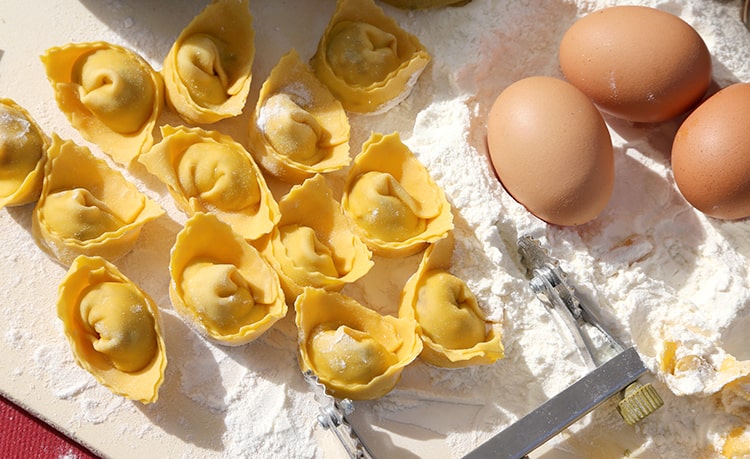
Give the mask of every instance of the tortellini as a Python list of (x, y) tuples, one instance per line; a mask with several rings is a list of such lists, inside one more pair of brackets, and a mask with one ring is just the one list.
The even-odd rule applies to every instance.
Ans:
[(279, 208), (259, 168), (245, 148), (230, 137), (215, 131), (208, 131), (198, 128), (174, 127), (166, 125), (161, 128), (163, 139), (150, 150), (139, 157), (139, 161), (153, 174), (166, 184), (170, 193), (181, 208), (190, 215), (199, 212), (213, 213), (230, 226), (245, 239), (254, 240), (270, 232), (280, 217)]
[(449, 272), (454, 243), (452, 234), (427, 248), (417, 271), (407, 282), (402, 293), (398, 316), (417, 320), (419, 333), (424, 345), (420, 358), (426, 362), (439, 367), (453, 368), (492, 363), (504, 356), (504, 349), (501, 340), (501, 324), (487, 321), (473, 294), (464, 281)]
[(250, 137), (251, 151), (261, 167), (273, 175), (288, 182), (297, 183), (317, 173), (331, 172), (350, 165), (349, 140), (350, 126), (346, 113), (341, 104), (300, 59), (296, 51), (291, 51), (281, 59), (262, 86), (255, 112), (250, 124)]
[(355, 399), (372, 399), (380, 397), (392, 390), (399, 381), (403, 368), (414, 360), (422, 349), (422, 343), (417, 336), (415, 320), (382, 315), (341, 294), (307, 287), (296, 300), (295, 305), (299, 344), (299, 360), (302, 371), (312, 370), (335, 397)]
[(113, 262), (132, 249), (144, 224), (163, 215), (164, 211), (158, 204), (139, 191), (117, 171), (109, 167), (106, 162), (93, 156), (87, 147), (77, 145), (71, 141), (64, 141), (53, 133), (52, 144), (48, 151), (48, 159), (45, 165), (45, 176), (40, 197), (32, 215), (32, 234), (38, 246), (49, 255), (64, 265), (69, 265), (79, 255), (101, 256)]
[(279, 202), (282, 218), (262, 247), (262, 252), (278, 272), (288, 301), (292, 302), (307, 286), (331, 290), (340, 290), (345, 284), (353, 282), (365, 275), (372, 268), (371, 252), (364, 243), (350, 228), (332, 191), (322, 175), (316, 175), (291, 189)]
[(342, 103), (346, 110), (365, 113), (383, 112), (406, 98), (431, 58), (427, 51), (417, 38), (405, 31), (379, 7), (371, 0), (338, 0), (336, 9), (321, 39), (311, 64), (316, 75)]
[(88, 140), (96, 144), (120, 164), (127, 165), (142, 152), (148, 150), (153, 144), (153, 130), (164, 103), (163, 79), (143, 58), (131, 50), (105, 42), (91, 42), (50, 48), (42, 58), (48, 78), (53, 87), (58, 105), (74, 127)]
[(25, 109), (9, 99), (0, 99), (0, 207), (20, 205), (35, 201), (40, 197), (46, 153), (49, 143), (45, 134)]
[(374, 132), (350, 168), (342, 198), (342, 207), (368, 246), (377, 254), (390, 257), (411, 255), (425, 248), (427, 244), (443, 238), (453, 229), (453, 217), (450, 206), (443, 191), (432, 179), (427, 170), (401, 141), (397, 132), (386, 136)]
[(167, 361), (159, 311), (151, 297), (125, 276), (113, 265), (100, 257), (90, 257), (81, 255), (75, 259), (60, 284), (57, 311), (77, 363), (86, 370), (99, 382), (116, 394), (147, 404), (157, 401), (159, 389), (163, 382)]
[(206, 124), (241, 114), (251, 86), (251, 71), (255, 53), (254, 40), (255, 35), (247, 0), (214, 0), (182, 31), (164, 60), (163, 72), (168, 103), (182, 118), (191, 123)]
[(247, 343), (260, 336), (287, 313), (287, 307), (277, 274), (254, 248), (228, 226), (212, 214), (196, 213), (187, 222), (180, 232), (172, 249), (169, 268), (171, 277), (169, 294), (176, 311), (201, 334), (218, 343), (233, 346)]

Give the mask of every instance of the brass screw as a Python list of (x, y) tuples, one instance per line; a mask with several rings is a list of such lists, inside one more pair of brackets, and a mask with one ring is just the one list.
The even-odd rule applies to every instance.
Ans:
[(623, 398), (617, 405), (617, 410), (628, 425), (633, 425), (655, 411), (663, 405), (663, 401), (652, 385), (648, 383), (643, 385), (636, 381), (627, 386), (624, 391)]

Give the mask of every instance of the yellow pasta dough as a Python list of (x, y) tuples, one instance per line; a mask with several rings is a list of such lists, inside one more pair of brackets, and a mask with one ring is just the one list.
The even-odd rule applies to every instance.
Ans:
[(407, 256), (425, 248), (427, 244), (445, 237), (453, 227), (453, 217), (450, 206), (443, 191), (432, 179), (427, 170), (401, 141), (398, 133), (387, 135), (373, 133), (350, 168), (342, 198), (342, 208), (369, 247), (377, 254), (387, 256)]
[(9, 99), (0, 99), (0, 207), (21, 205), (37, 200), (41, 192), (46, 151), (49, 143), (45, 134), (25, 109)]
[(254, 114), (250, 123), (250, 136), (251, 152), (261, 166), (271, 174), (287, 182), (298, 183), (316, 173), (324, 173), (338, 170), (350, 164), (349, 139), (350, 127), (346, 113), (341, 104), (300, 59), (296, 51), (292, 50), (282, 57), (262, 86)]
[(182, 31), (165, 58), (163, 71), (168, 103), (185, 120), (192, 123), (207, 124), (226, 118), (239, 115), (244, 107), (250, 89), (252, 65), (255, 53), (252, 19), (247, 0), (214, 0)]
[(735, 427), (725, 436), (724, 443), (721, 450), (722, 457), (729, 459), (744, 459), (750, 456), (750, 427), (747, 425)]
[[(696, 340), (700, 342), (706, 340), (705, 335), (699, 328), (683, 334), (679, 339), (661, 341), (662, 348), (659, 356), (660, 366), (659, 370), (668, 378), (678, 380), (685, 378), (692, 378), (694, 374), (700, 373), (703, 380), (703, 389), (707, 395), (721, 392), (725, 402), (732, 401), (741, 402), (743, 397), (741, 392), (744, 388), (744, 407), (739, 410), (750, 410), (750, 360), (738, 360), (724, 349), (716, 347), (707, 352), (694, 344)], [(731, 412), (737, 408), (735, 403), (728, 403), (726, 409)], [(746, 414), (750, 419), (750, 411)], [(738, 384), (737, 381), (745, 381)]]
[(155, 72), (145, 60), (130, 49), (104, 42), (70, 44), (62, 47), (49, 48), (42, 58), (48, 78), (53, 87), (58, 105), (74, 127), (88, 140), (96, 144), (120, 164), (127, 165), (142, 152), (150, 148), (153, 143), (153, 131), (156, 121), (162, 110), (164, 101), (163, 81), (159, 73)]
[(161, 216), (164, 212), (160, 206), (138, 190), (117, 171), (111, 168), (102, 160), (94, 157), (87, 148), (53, 135), (52, 144), (49, 149), (41, 195), (32, 214), (32, 234), (38, 246), (49, 255), (64, 265), (68, 265), (79, 255), (102, 256), (112, 262), (132, 249), (144, 224)]
[(383, 316), (350, 298), (340, 294), (307, 287), (295, 302), (296, 322), (299, 332), (299, 360), (302, 371), (312, 370), (335, 397), (357, 399), (373, 399), (385, 395), (398, 383), (403, 368), (414, 360), (423, 347), (416, 334), (416, 323), (412, 319)]
[(190, 215), (199, 212), (212, 212), (223, 221), (231, 225), (234, 230), (246, 239), (254, 240), (270, 232), (280, 218), (278, 205), (270, 191), (260, 170), (246, 149), (230, 137), (215, 131), (208, 131), (198, 128), (163, 126), (161, 130), (164, 139), (139, 157), (139, 161), (153, 174), (166, 184), (170, 193), (181, 208)]
[(371, 0), (338, 0), (336, 9), (319, 43), (311, 64), (316, 75), (342, 103), (346, 110), (368, 113), (385, 111), (407, 97), (418, 78), (430, 60), (430, 55), (417, 38), (405, 31), (379, 7)]
[(115, 393), (143, 403), (152, 403), (158, 399), (158, 391), (163, 382), (167, 361), (158, 308), (151, 298), (110, 263), (99, 257), (78, 256), (72, 263), (59, 288), (57, 311), (77, 363), (91, 374), (95, 379)]
[(425, 251), (417, 272), (410, 277), (402, 292), (398, 316), (416, 320), (419, 325), (418, 331), (424, 346), (419, 358), (435, 366), (452, 368), (493, 363), (504, 356), (504, 349), (501, 340), (502, 329), (501, 324), (488, 321), (466, 283), (449, 272), (454, 243), (453, 234), (436, 242)]
[(221, 344), (234, 346), (247, 343), (257, 338), (287, 314), (287, 307), (278, 276), (257, 251), (227, 225), (212, 214), (196, 213), (187, 222), (180, 232), (172, 249), (169, 268), (171, 277), (169, 294), (176, 311), (195, 329), (208, 338)]
[(279, 204), (282, 216), (277, 226), (263, 243), (261, 250), (280, 276), (287, 300), (291, 303), (307, 286), (336, 291), (365, 275), (373, 265), (371, 252), (366, 245), (350, 228), (332, 191), (322, 175), (317, 175), (290, 189), (289, 193), (280, 200)]

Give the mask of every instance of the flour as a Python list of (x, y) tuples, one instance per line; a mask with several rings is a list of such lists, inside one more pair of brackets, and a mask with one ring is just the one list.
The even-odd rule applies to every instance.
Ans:
[[(517, 259), (516, 239), (524, 233), (539, 238), (581, 292), (612, 317), (606, 324), (624, 343), (635, 345), (651, 372), (646, 377), (665, 399), (665, 406), (632, 429), (624, 424), (609, 401), (553, 441), (552, 457), (619, 457), (666, 458), (717, 457), (731, 429), (747, 424), (747, 385), (730, 392), (722, 388), (749, 370), (741, 363), (750, 359), (746, 335), (750, 320), (750, 221), (716, 222), (693, 210), (678, 194), (670, 171), (669, 150), (678, 121), (656, 126), (633, 125), (606, 117), (615, 149), (616, 182), (612, 199), (599, 219), (577, 228), (560, 228), (541, 223), (505, 193), (492, 173), (486, 152), (484, 118), (498, 93), (514, 81), (530, 75), (558, 76), (557, 46), (566, 29), (580, 16), (616, 2), (601, 0), (475, 1), (461, 7), (407, 13), (385, 5), (384, 10), (425, 45), (433, 58), (405, 100), (382, 115), (350, 115), (352, 156), (373, 131), (387, 134), (396, 130), (442, 188), (454, 209), (456, 241), (451, 271), (466, 281), (490, 320), (502, 323), (506, 358), (492, 365), (453, 370), (434, 368), (417, 361), (406, 368), (396, 389), (379, 400), (356, 402), (352, 421), (378, 457), (460, 457), (587, 373), (570, 336), (534, 297)], [(293, 311), (258, 340), (236, 349), (217, 346), (197, 335), (171, 308), (168, 292), (168, 253), (185, 219), (161, 184), (138, 165), (123, 172), (166, 209), (167, 216), (145, 226), (136, 248), (116, 264), (160, 305), (169, 361), (158, 403), (146, 407), (113, 395), (74, 363), (55, 312), (56, 287), (66, 270), (39, 253), (29, 233), (32, 205), (0, 211), (2, 238), (0, 285), (11, 305), (0, 309), (0, 321), (6, 324), (1, 358), (10, 380), (0, 387), (87, 443), (116, 458), (137, 455), (193, 457), (344, 457), (332, 434), (316, 426), (317, 403), (301, 376), (296, 359), (296, 329)], [(43, 129), (99, 150), (83, 140), (58, 111), (37, 56), (48, 47), (75, 41), (107, 40), (136, 49), (157, 69), (180, 30), (203, 8), (205, 2), (159, 2), (147, 13), (139, 1), (82, 2), (59, 0), (51, 10), (20, 15), (21, 7), (0, 6), (0, 42), (9, 44), (0, 62), (3, 93), (28, 109)], [(243, 116), (211, 126), (243, 142), (260, 85), (281, 56), (294, 47), (305, 61), (312, 55), (335, 5), (322, 2), (252, 2), (257, 49), (251, 96)], [(739, 21), (740, 1), (636, 1), (680, 16), (696, 28), (712, 51), (716, 86), (750, 79), (750, 34)], [(373, 270), (343, 292), (382, 313), (396, 314), (400, 290), (419, 262), (420, 254), (400, 260), (375, 257)], [(45, 31), (16, 46), (9, 23), (20, 30)], [(675, 371), (666, 370), (662, 355), (674, 345)], [(333, 188), (340, 191), (345, 172), (329, 175)], [(270, 186), (279, 197), (289, 186), (273, 182)], [(182, 122), (174, 115), (164, 115), (170, 125)]]

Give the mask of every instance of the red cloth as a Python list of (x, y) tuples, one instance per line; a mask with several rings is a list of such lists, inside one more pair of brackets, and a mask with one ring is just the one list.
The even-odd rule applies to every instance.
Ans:
[(93, 459), (97, 457), (80, 445), (71, 440), (53, 428), (6, 399), (0, 396), (0, 456), (5, 459)]

